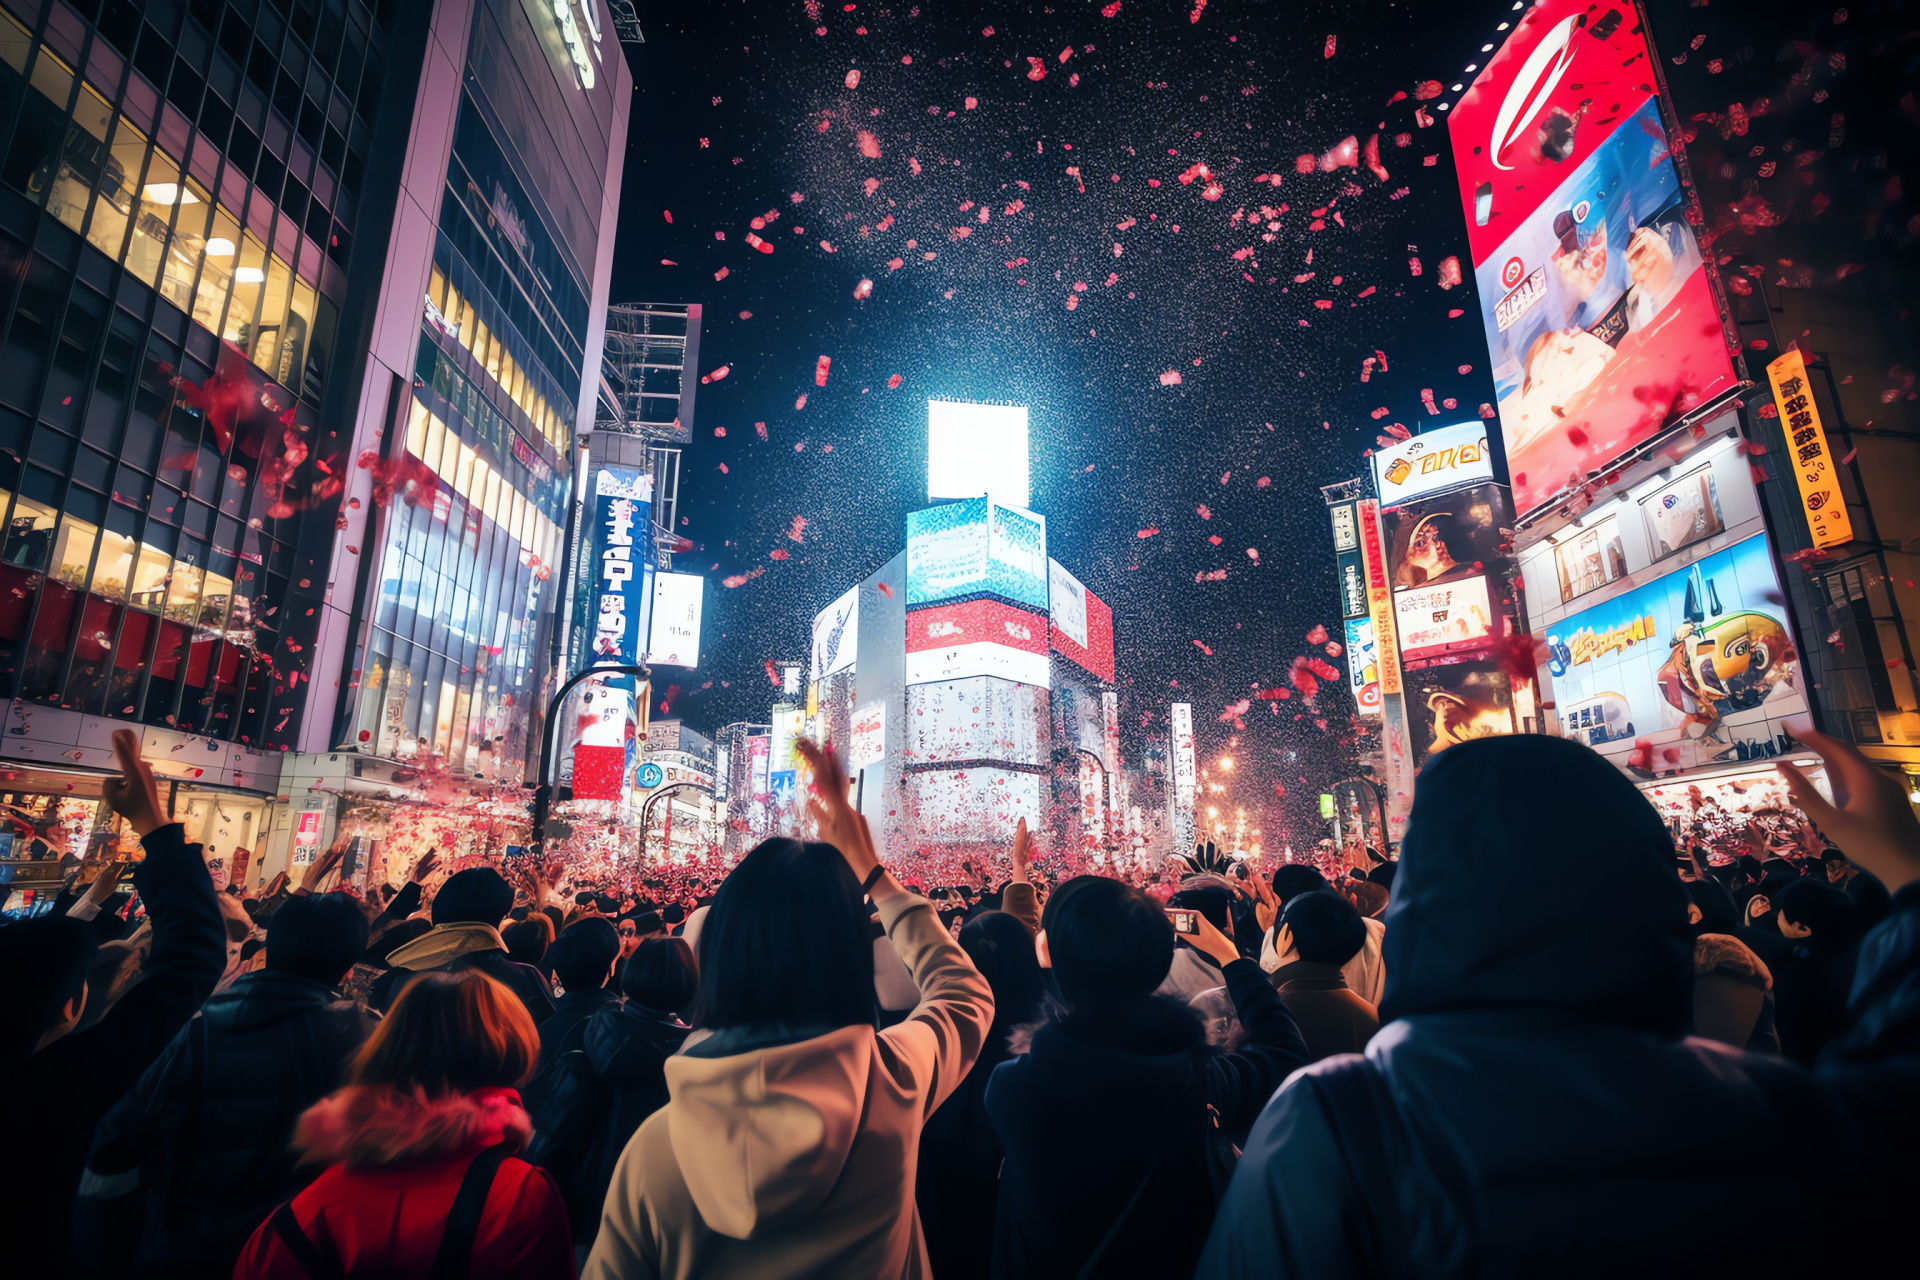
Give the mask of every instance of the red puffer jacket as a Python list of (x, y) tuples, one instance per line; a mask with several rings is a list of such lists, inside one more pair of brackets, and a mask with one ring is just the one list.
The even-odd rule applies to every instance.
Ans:
[[(515, 1090), (495, 1089), (429, 1098), (385, 1088), (351, 1086), (321, 1101), (303, 1114), (292, 1145), (328, 1168), (290, 1203), (296, 1221), (317, 1252), (350, 1277), (422, 1277), (430, 1271), (466, 1169), (480, 1153), (503, 1142), (515, 1151), (525, 1148), (532, 1126)], [(572, 1280), (574, 1269), (568, 1222), (560, 1192), (546, 1172), (511, 1156), (499, 1165), (474, 1240), (469, 1274), (477, 1280)], [(268, 1220), (253, 1233), (234, 1270), (235, 1280), (305, 1280), (309, 1272)]]

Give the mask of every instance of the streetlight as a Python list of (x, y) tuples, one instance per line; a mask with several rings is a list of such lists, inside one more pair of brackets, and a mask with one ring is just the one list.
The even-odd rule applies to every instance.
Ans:
[(650, 667), (642, 664), (609, 664), (587, 668), (565, 682), (550, 702), (543, 725), (540, 759), (530, 825), (530, 847), (536, 858), (544, 856), (544, 837), (552, 800), (551, 774), (559, 712), (566, 698), (579, 684), (592, 677), (612, 675), (630, 675), (642, 680), (645, 691), (635, 690), (642, 698), (650, 698)]
[[(678, 790), (689, 789), (699, 791), (712, 798), (713, 792), (711, 788), (696, 782), (679, 782), (670, 784), (655, 791), (643, 804), (640, 832), (640, 860), (644, 865), (651, 810), (656, 801)], [(671, 858), (670, 843), (665, 850), (666, 857)]]
[(1103, 822), (1102, 843), (1104, 848), (1114, 848), (1113, 829), (1112, 780), (1103, 759), (1093, 751), (1076, 745), (1070, 745), (1054, 749), (1055, 763), (1063, 763), (1075, 753), (1085, 757), (1099, 767), (1102, 779), (1102, 798)]

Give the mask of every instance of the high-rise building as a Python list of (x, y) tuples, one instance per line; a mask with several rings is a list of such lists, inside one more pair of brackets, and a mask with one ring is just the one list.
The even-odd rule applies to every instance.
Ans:
[(409, 5), (387, 0), (5, 0), (0, 7), (0, 396), (0, 675), (8, 797), (90, 831), (113, 727), (139, 723), (178, 812), (204, 813), (207, 839), (252, 851), (252, 879), (330, 837), (347, 806), (437, 779), (456, 798), (486, 780), (521, 781), (549, 681), (575, 436), (590, 430), (632, 83), (619, 40), (639, 36), (624, 3), (619, 29), (606, 0), (437, 0)]

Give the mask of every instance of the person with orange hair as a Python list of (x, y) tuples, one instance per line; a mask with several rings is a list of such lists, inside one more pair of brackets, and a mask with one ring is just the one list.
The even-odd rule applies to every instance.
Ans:
[(293, 1145), (307, 1163), (325, 1163), (326, 1170), (257, 1228), (235, 1267), (234, 1280), (304, 1280), (309, 1276), (448, 1275), (524, 1280), (571, 1280), (574, 1270), (568, 1222), (560, 1191), (548, 1173), (517, 1157), (530, 1141), (532, 1126), (516, 1088), (532, 1075), (539, 1053), (538, 1033), (522, 1002), (505, 986), (474, 970), (424, 974), (411, 982), (353, 1062), (349, 1085), (308, 1109), (297, 1125)]

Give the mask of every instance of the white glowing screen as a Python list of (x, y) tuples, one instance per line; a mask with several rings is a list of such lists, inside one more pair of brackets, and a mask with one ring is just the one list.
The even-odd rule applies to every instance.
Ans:
[(1025, 406), (994, 405), (929, 400), (928, 497), (930, 501), (990, 495), (995, 502), (1022, 508), (1029, 506), (1028, 410)]

